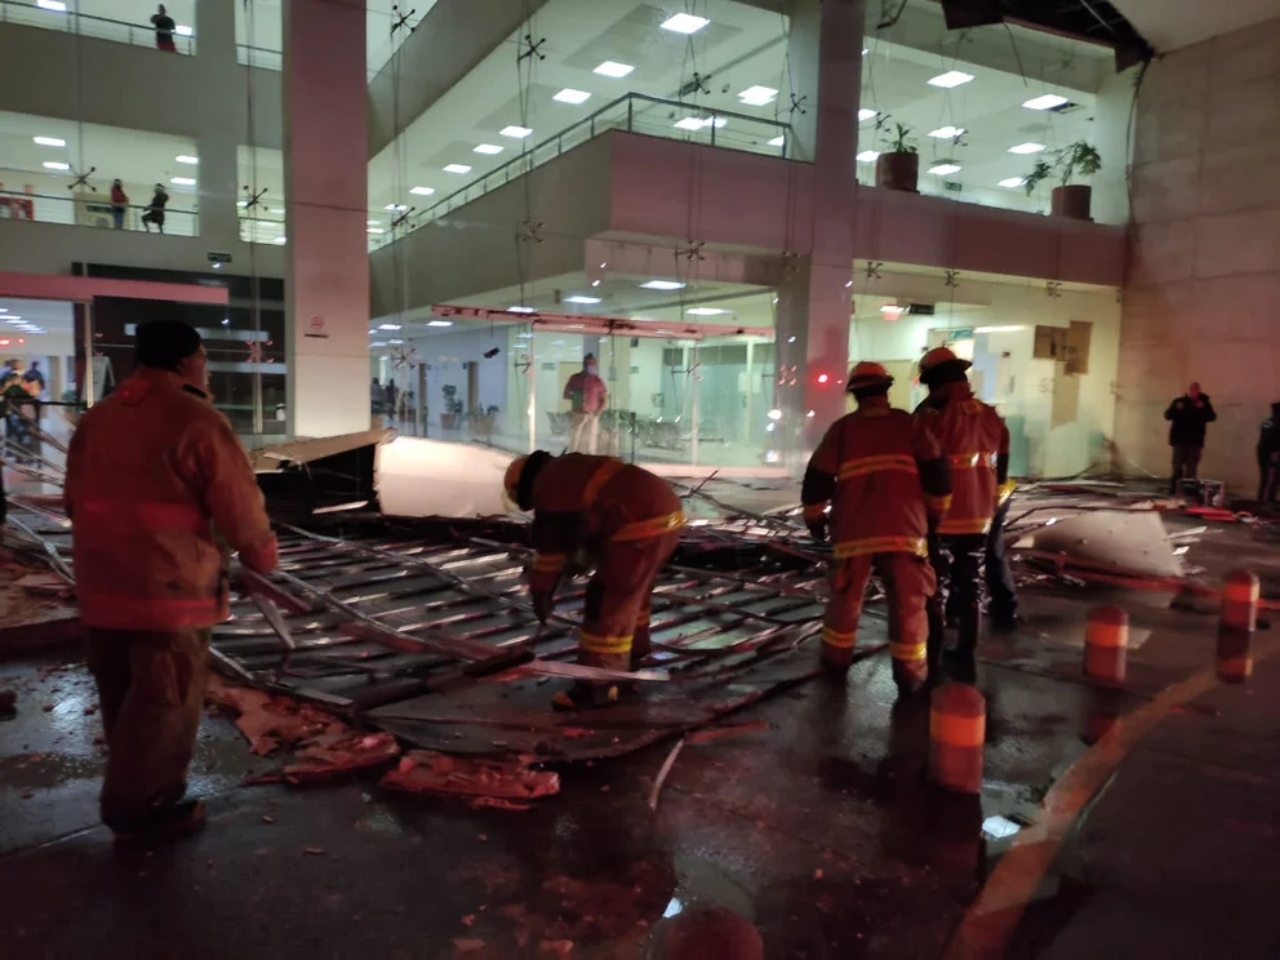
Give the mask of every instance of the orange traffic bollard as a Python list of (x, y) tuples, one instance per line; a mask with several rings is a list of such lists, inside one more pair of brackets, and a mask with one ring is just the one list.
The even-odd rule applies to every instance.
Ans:
[(1090, 611), (1087, 628), (1084, 661), (1084, 673), (1088, 678), (1103, 681), (1120, 682), (1125, 679), (1129, 628), (1129, 617), (1125, 610), (1116, 606), (1099, 606)]
[(1252, 673), (1251, 639), (1256, 626), (1260, 589), (1259, 578), (1249, 571), (1233, 571), (1224, 578), (1222, 589), (1222, 605), (1217, 644), (1217, 675), (1221, 681), (1235, 683), (1244, 682)]
[(929, 777), (932, 782), (946, 789), (961, 793), (977, 793), (981, 791), (983, 771), (983, 746), (985, 738), (985, 700), (977, 688), (967, 684), (949, 683), (932, 692), (930, 722)]

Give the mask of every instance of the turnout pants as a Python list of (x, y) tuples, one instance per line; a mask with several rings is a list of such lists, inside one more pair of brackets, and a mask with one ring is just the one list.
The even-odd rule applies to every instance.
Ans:
[(937, 576), (938, 588), (929, 605), (928, 657), (931, 670), (939, 669), (946, 624), (945, 610), (950, 606), (958, 621), (958, 650), (963, 657), (972, 658), (975, 652), (980, 626), (981, 592), (981, 570), (988, 543), (987, 534), (937, 535), (931, 543), (931, 562)]
[(1014, 619), (1017, 609), (1017, 595), (1004, 536), (1004, 528), (1008, 515), (1011, 501), (1007, 500), (997, 508), (987, 539), (984, 571), (989, 603), (987, 612), (996, 621)]
[(581, 412), (574, 412), (569, 415), (569, 441), (568, 448), (569, 452), (592, 454), (597, 452), (600, 416), (596, 414)]
[(676, 548), (679, 538), (678, 530), (653, 537), (606, 544), (594, 575), (586, 588), (583, 629), (580, 638), (579, 664), (627, 672), (650, 653), (650, 605), (652, 588), (659, 573)]
[(844, 670), (851, 666), (866, 585), (873, 569), (880, 575), (888, 594), (889, 632), (895, 683), (912, 688), (920, 686), (927, 678), (926, 640), (928, 633), (926, 604), (937, 588), (934, 573), (926, 559), (907, 552), (894, 552), (860, 556), (834, 561), (830, 573), (830, 597), (826, 609), (822, 634), (821, 657), (823, 664), (837, 670)]
[(1179, 481), (1183, 479), (1197, 479), (1202, 447), (1180, 444), (1172, 446), (1172, 474), (1170, 486), (1170, 494), (1175, 496), (1178, 492)]
[(85, 627), (88, 664), (96, 682), (108, 751), (107, 765), (100, 800), (101, 820), (114, 829), (126, 829), (157, 808), (177, 801), (183, 796), (203, 706), (211, 628), (158, 632), (122, 631)]

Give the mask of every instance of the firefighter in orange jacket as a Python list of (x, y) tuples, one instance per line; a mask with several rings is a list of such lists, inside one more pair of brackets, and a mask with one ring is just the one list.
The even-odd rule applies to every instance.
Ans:
[(940, 587), (929, 605), (929, 656), (934, 669), (940, 664), (949, 594), (958, 620), (958, 633), (956, 679), (971, 682), (976, 678), (975, 654), (980, 625), (981, 597), (981, 569), (994, 517), (1002, 496), (1007, 496), (1010, 439), (1007, 427), (994, 408), (975, 398), (966, 376), (971, 362), (960, 359), (946, 346), (930, 350), (920, 362), (920, 379), (931, 391), (920, 412), (934, 412), (936, 434), (951, 467), (952, 505), (938, 527), (931, 552)]
[(244, 566), (264, 574), (277, 566), (276, 544), (251, 465), (228, 420), (212, 407), (207, 391), (206, 355), (198, 332), (179, 320), (140, 324), (136, 333), (137, 372), (82, 417), (69, 446), (64, 496), (66, 511), (73, 521), (73, 554), (80, 614), (90, 668), (97, 685), (108, 750), (100, 807), (103, 821), (119, 835), (159, 838), (196, 829), (203, 823), (203, 806), (183, 795), (202, 710), (211, 627), (228, 617), (229, 584), (221, 541), (236, 549)]
[(809, 462), (802, 489), (805, 521), (818, 541), (827, 539), (826, 505), (830, 503), (834, 558), (830, 579), (831, 596), (827, 606), (822, 634), (821, 663), (842, 675), (851, 664), (865, 588), (873, 568), (879, 573), (888, 595), (889, 627), (894, 679), (902, 696), (916, 691), (927, 681), (927, 600), (935, 591), (935, 577), (928, 561), (927, 543), (930, 526), (946, 511), (950, 486), (947, 466), (928, 420), (891, 407), (887, 395), (893, 379), (881, 364), (861, 362), (851, 371), (848, 390), (856, 397), (859, 409), (836, 422), (828, 431)]
[[(614, 458), (573, 453), (556, 458), (542, 450), (513, 461), (504, 477), (507, 496), (522, 510), (533, 510), (532, 539), (536, 555), (528, 572), (533, 608), (541, 623), (551, 615), (556, 587), (577, 568), (595, 568), (586, 592), (579, 652), (579, 664), (621, 671), (632, 671), (650, 652), (650, 596), (656, 577), (675, 549), (684, 520), (680, 501), (667, 483), (647, 471)], [(580, 682), (553, 699), (555, 709), (569, 710), (610, 705), (618, 699), (617, 684)]]

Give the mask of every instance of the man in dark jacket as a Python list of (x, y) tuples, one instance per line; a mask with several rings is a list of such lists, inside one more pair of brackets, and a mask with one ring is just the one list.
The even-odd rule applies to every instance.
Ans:
[(1256, 450), (1260, 479), (1257, 501), (1266, 504), (1272, 503), (1276, 499), (1277, 483), (1280, 478), (1280, 401), (1271, 405), (1272, 415), (1262, 423)]
[(1198, 383), (1191, 383), (1187, 393), (1173, 401), (1165, 412), (1165, 419), (1171, 422), (1168, 442), (1172, 449), (1172, 476), (1170, 486), (1170, 495), (1177, 494), (1180, 479), (1198, 479), (1198, 468), (1204, 444), (1207, 424), (1215, 421), (1217, 417), (1208, 395), (1202, 392)]

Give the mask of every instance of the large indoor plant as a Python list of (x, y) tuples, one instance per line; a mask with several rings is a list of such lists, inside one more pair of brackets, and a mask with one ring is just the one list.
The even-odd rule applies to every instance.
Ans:
[(446, 430), (453, 430), (459, 428), (459, 421), (463, 411), (463, 402), (457, 398), (458, 386), (446, 383), (441, 389), (445, 399), (445, 411), (440, 415), (441, 427)]
[(910, 128), (900, 123), (894, 123), (893, 130), (886, 135), (886, 149), (880, 153), (876, 160), (876, 186), (907, 192), (918, 192), (919, 158), (916, 146), (910, 135)]
[(1101, 158), (1096, 148), (1084, 141), (1077, 141), (1059, 150), (1051, 152), (1037, 161), (1032, 171), (1026, 178), (1023, 185), (1030, 196), (1045, 180), (1055, 179), (1061, 182), (1051, 191), (1051, 215), (1080, 220), (1091, 220), (1091, 185), (1072, 182), (1074, 178), (1091, 176), (1101, 169)]

